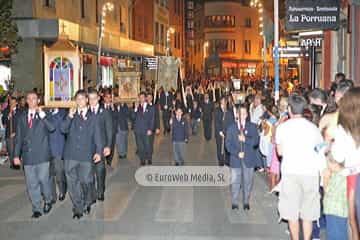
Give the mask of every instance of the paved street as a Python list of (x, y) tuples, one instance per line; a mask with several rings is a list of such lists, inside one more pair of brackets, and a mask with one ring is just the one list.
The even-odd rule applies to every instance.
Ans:
[[(105, 240), (122, 239), (186, 240), (241, 239), (253, 240), (258, 239), (287, 239), (286, 224), (278, 224), (278, 219), (276, 211), (276, 198), (266, 193), (266, 188), (264, 177), (256, 174), (251, 204), (251, 211), (246, 213), (241, 210), (235, 212), (230, 210), (229, 187), (141, 187), (135, 182), (134, 175), (139, 163), (134, 155), (133, 136), (130, 132), (130, 147), (128, 159), (119, 161), (115, 160), (113, 168), (109, 170), (105, 202), (96, 204), (91, 214), (78, 221), (72, 219), (71, 204), (69, 197), (62, 203), (57, 203), (50, 214), (37, 220), (31, 220), (31, 207), (25, 192), (24, 180), (21, 172), (10, 171), (6, 166), (0, 166), (0, 233), (1, 239), (35, 239), (39, 240), (62, 239), (66, 240), (77, 239), (101, 239)], [(191, 138), (187, 148), (187, 165), (215, 165), (215, 142), (205, 143), (201, 136)], [(172, 149), (169, 136), (156, 138), (154, 165), (172, 165)]]

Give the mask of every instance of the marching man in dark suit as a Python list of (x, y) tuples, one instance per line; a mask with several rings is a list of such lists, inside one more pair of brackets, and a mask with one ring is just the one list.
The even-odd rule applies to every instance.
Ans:
[(254, 159), (256, 156), (255, 146), (257, 146), (259, 142), (259, 136), (257, 130), (257, 126), (248, 120), (248, 116), (247, 107), (244, 105), (240, 105), (238, 112), (238, 116), (239, 120), (228, 127), (225, 142), (227, 150), (230, 152), (230, 162), (232, 183), (231, 186), (231, 193), (232, 209), (238, 209), (238, 199), (240, 192), (240, 186), (242, 181), (243, 197), (243, 206), (244, 210), (250, 210), (249, 201), (253, 183), (254, 165), (255, 164)]
[(150, 151), (151, 158), (149, 162), (151, 162), (148, 164), (152, 164), (152, 158), (154, 147), (155, 134), (156, 135), (158, 135), (160, 132), (160, 114), (158, 106), (159, 105), (153, 104), (153, 95), (150, 93), (148, 93), (147, 96), (147, 101), (149, 105), (150, 108), (151, 106), (153, 113), (154, 111), (154, 124), (152, 128), (152, 133), (154, 133), (149, 136), (150, 145), (151, 153)]
[(104, 158), (106, 158), (106, 162), (110, 167), (112, 162), (114, 151), (116, 132), (116, 128), (113, 128), (117, 115), (116, 110), (113, 103), (113, 97), (112, 92), (110, 89), (106, 89), (103, 93), (103, 104), (99, 105), (108, 112), (110, 113), (111, 119), (107, 117), (107, 126), (110, 126), (110, 122), (112, 123), (111, 127), (111, 136), (109, 131), (107, 128), (106, 134), (109, 139), (111, 137), (111, 142), (107, 144), (110, 146), (110, 154)]
[(70, 112), (61, 126), (61, 131), (67, 135), (64, 152), (65, 169), (70, 196), (73, 204), (73, 219), (80, 219), (83, 215), (83, 213), (88, 214), (90, 213), (92, 201), (92, 189), (94, 177), (93, 174), (93, 164), (99, 163), (104, 149), (102, 145), (102, 139), (99, 126), (97, 122), (96, 116), (91, 113), (88, 107), (88, 100), (85, 90), (79, 90), (75, 96), (77, 107), (76, 109), (70, 109)]
[(136, 105), (134, 111), (134, 130), (137, 148), (137, 153), (140, 159), (141, 165), (145, 165), (148, 160), (148, 164), (152, 164), (151, 159), (151, 154), (150, 137), (153, 133), (154, 122), (155, 116), (153, 109), (148, 104), (146, 101), (146, 95), (143, 91), (139, 95), (139, 104)]
[(116, 135), (116, 139), (117, 149), (119, 156), (119, 158), (125, 158), (127, 157), (128, 149), (128, 129), (129, 129), (128, 125), (129, 113), (129, 109), (126, 103), (121, 103), (115, 108), (117, 108), (115, 121), (114, 126), (117, 132)]
[(33, 218), (39, 218), (42, 214), (41, 203), (43, 198), (44, 203), (43, 212), (45, 214), (49, 213), (52, 207), (52, 193), (49, 174), (50, 164), (49, 162), (51, 158), (49, 144), (49, 133), (55, 130), (54, 126), (47, 120), (45, 112), (38, 106), (39, 100), (37, 93), (33, 92), (29, 92), (26, 97), (26, 99), (28, 106), (28, 110), (22, 113), (18, 120), (15, 138), (14, 161), (14, 165), (19, 165), (23, 162), (27, 189), (32, 204)]
[(204, 132), (204, 136), (207, 141), (210, 141), (212, 136), (211, 131), (212, 133), (212, 127), (213, 111), (214, 107), (212, 102), (210, 102), (208, 93), (207, 95), (206, 93), (204, 97), (204, 102), (201, 107), (202, 111), (203, 124)]
[[(100, 106), (99, 102), (100, 98), (97, 91), (91, 88), (88, 93), (89, 103), (91, 114), (95, 115), (99, 129), (100, 129), (102, 144), (104, 147), (102, 154), (102, 160), (95, 164), (95, 168), (94, 175), (95, 173), (96, 186), (94, 190), (96, 189), (96, 198), (100, 201), (104, 201), (105, 184), (106, 174), (106, 157), (110, 156), (111, 152), (112, 145), (113, 139), (113, 114), (111, 106)], [(107, 109), (104, 108), (107, 107)]]
[(53, 124), (55, 128), (55, 131), (51, 132), (49, 138), (50, 143), (50, 147), (52, 159), (50, 163), (50, 175), (52, 186), (53, 197), (53, 201), (56, 201), (57, 197), (56, 184), (58, 187), (58, 197), (59, 201), (63, 201), (65, 199), (66, 191), (66, 177), (64, 168), (63, 153), (65, 142), (65, 135), (61, 132), (60, 127), (66, 116), (67, 112), (65, 109), (60, 109), (54, 108), (56, 109), (50, 109), (48, 118), (49, 122)]
[(172, 103), (174, 98), (172, 93), (164, 90), (160, 92), (160, 104), (162, 113), (162, 117), (164, 129), (164, 134), (168, 133), (170, 132), (170, 128), (169, 121), (171, 117)]
[(228, 164), (227, 153), (226, 154), (225, 143), (225, 137), (227, 128), (232, 122), (231, 112), (227, 110), (227, 102), (225, 97), (221, 97), (220, 102), (220, 106), (215, 109), (214, 114), (214, 121), (215, 135), (217, 150), (217, 157), (219, 166), (223, 166), (224, 164)]
[(9, 104), (7, 108), (4, 111), (2, 118), (2, 123), (5, 129), (5, 135), (6, 145), (8, 156), (8, 157), (10, 164), (10, 168), (18, 170), (20, 169), (20, 166), (15, 166), (13, 161), (14, 159), (14, 146), (15, 132), (17, 124), (17, 120), (21, 112), (19, 108), (17, 106), (17, 101), (16, 97), (10, 96), (9, 99)]

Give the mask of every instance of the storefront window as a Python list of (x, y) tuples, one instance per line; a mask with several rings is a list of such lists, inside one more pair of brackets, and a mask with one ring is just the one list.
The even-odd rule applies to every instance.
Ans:
[(209, 43), (209, 52), (210, 54), (223, 53), (235, 53), (236, 49), (235, 48), (235, 40), (233, 39), (216, 39), (214, 40), (210, 40)]

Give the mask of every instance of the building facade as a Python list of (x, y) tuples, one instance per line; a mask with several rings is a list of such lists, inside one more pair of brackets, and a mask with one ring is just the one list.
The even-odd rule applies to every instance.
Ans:
[[(203, 72), (210, 77), (223, 77), (227, 78), (231, 76), (240, 78), (249, 77), (261, 77), (262, 75), (264, 66), (263, 61), (263, 39), (260, 34), (259, 15), (258, 9), (247, 6), (240, 1), (203, 1), (202, 4), (195, 4), (194, 9), (194, 43), (190, 56), (192, 69), (192, 73)], [(267, 51), (267, 60), (271, 62), (270, 51)]]
[(44, 45), (50, 45), (56, 41), (61, 35), (65, 35), (72, 42), (81, 48), (84, 60), (83, 65), (83, 79), (85, 87), (88, 84), (94, 85), (97, 77), (97, 60), (96, 56), (98, 47), (99, 29), (103, 7), (105, 3), (110, 2), (114, 5), (113, 10), (108, 12), (104, 18), (105, 24), (104, 36), (102, 43), (101, 73), (102, 81), (109, 85), (116, 84), (112, 75), (114, 70), (113, 65), (128, 60), (134, 60), (134, 62), (139, 62), (136, 57), (147, 56), (151, 56), (155, 53), (153, 45), (145, 42), (136, 41), (129, 38), (131, 30), (130, 12), (132, 1), (124, 0), (111, 1), (99, 0), (31, 0), (29, 1), (13, 0), (13, 15), (18, 25), (19, 35), (24, 39), (19, 45), (18, 53), (12, 56), (12, 76), (15, 83), (15, 87), (20, 90), (27, 90), (36, 87), (42, 90), (44, 81), (43, 50)]

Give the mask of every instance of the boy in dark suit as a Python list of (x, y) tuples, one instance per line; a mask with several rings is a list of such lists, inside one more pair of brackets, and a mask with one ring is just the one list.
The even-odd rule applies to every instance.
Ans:
[(257, 126), (249, 121), (248, 116), (247, 107), (244, 105), (240, 105), (238, 112), (238, 118), (239, 120), (228, 127), (225, 140), (226, 149), (230, 152), (230, 164), (232, 177), (231, 192), (232, 209), (238, 209), (238, 197), (240, 193), (240, 184), (242, 181), (243, 197), (243, 206), (244, 210), (250, 210), (250, 206), (249, 204), (251, 191), (253, 182), (253, 178), (255, 163), (256, 152), (255, 147), (259, 142), (259, 137), (257, 129)]
[(172, 134), (173, 150), (174, 158), (176, 166), (183, 165), (184, 165), (184, 157), (185, 145), (188, 141), (188, 124), (185, 118), (183, 118), (183, 111), (181, 107), (178, 107), (175, 112), (175, 116), (170, 120), (170, 124), (172, 128)]
[(88, 214), (90, 213), (92, 201), (92, 189), (94, 177), (93, 176), (93, 165), (99, 163), (103, 152), (103, 148), (101, 135), (99, 125), (97, 122), (96, 116), (91, 113), (88, 107), (88, 100), (86, 92), (83, 90), (79, 90), (75, 96), (77, 107), (76, 109), (70, 109), (70, 112), (61, 126), (61, 131), (67, 135), (64, 152), (65, 169), (70, 196), (73, 204), (73, 219), (80, 219), (83, 215), (83, 213)]
[(22, 160), (24, 168), (27, 190), (32, 204), (33, 218), (38, 218), (42, 215), (41, 204), (42, 198), (44, 202), (43, 213), (45, 214), (49, 213), (52, 207), (52, 193), (50, 181), (50, 174), (49, 172), (50, 166), (49, 162), (51, 158), (49, 144), (49, 133), (55, 130), (55, 127), (47, 120), (45, 112), (38, 106), (39, 100), (38, 96), (36, 92), (29, 92), (26, 97), (26, 99), (28, 106), (28, 110), (23, 112), (19, 117), (16, 129), (14, 155), (14, 165), (20, 165)]

